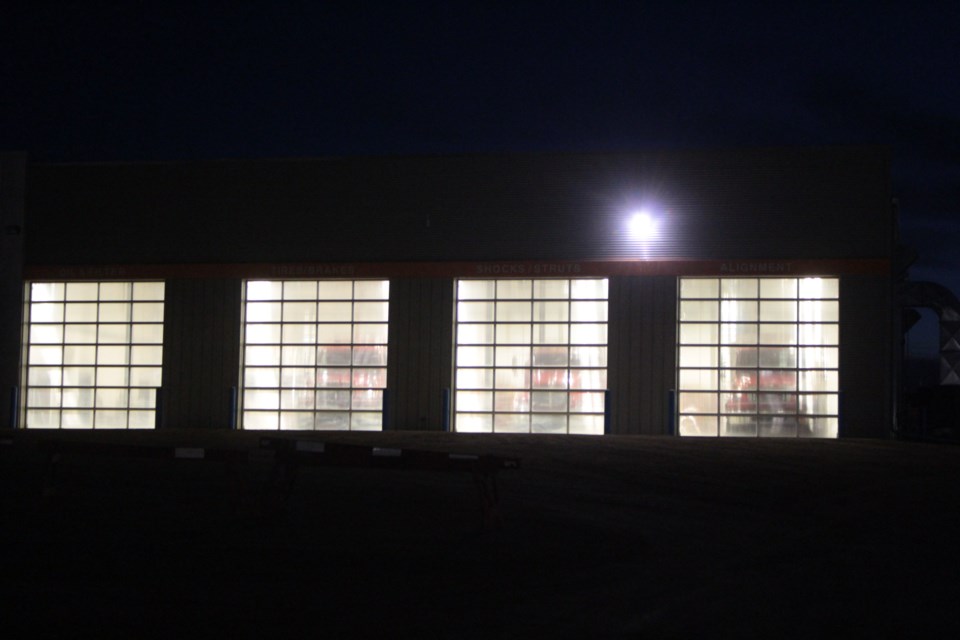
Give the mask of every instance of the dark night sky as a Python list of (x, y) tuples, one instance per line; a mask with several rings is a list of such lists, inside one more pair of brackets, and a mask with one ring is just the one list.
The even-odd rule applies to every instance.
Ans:
[(638, 2), (454, 2), (42, 2), (4, 8), (0, 30), (0, 150), (26, 150), (33, 162), (120, 161), (387, 154), (610, 150), (863, 143), (890, 145), (894, 155), (894, 188), (901, 205), (903, 239), (921, 252), (911, 278), (935, 280), (960, 290), (960, 2), (795, 2)]

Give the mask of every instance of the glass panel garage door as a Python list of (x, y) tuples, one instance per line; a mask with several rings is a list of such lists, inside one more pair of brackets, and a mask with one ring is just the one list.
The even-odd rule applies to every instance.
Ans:
[(164, 282), (33, 282), (28, 285), (26, 307), (26, 348), (24, 424), (28, 428), (151, 428), (155, 426), (156, 389), (161, 387), (164, 298)]
[(244, 299), (242, 427), (248, 429), (335, 430), (381, 430), (383, 392), (386, 382), (389, 282), (385, 280), (329, 280), (313, 281), (249, 281), (245, 283)]
[(457, 288), (455, 429), (463, 432), (602, 434), (607, 358), (607, 311), (608, 283), (606, 279), (547, 279), (543, 280), (459, 280)]
[(679, 322), (678, 421), (680, 435), (735, 436), (838, 437), (839, 283), (838, 278), (680, 278)]

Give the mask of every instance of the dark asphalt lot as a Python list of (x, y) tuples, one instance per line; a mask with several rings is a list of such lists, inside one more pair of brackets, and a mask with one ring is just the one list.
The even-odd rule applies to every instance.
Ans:
[[(303, 440), (518, 457), (522, 467), (498, 473), (500, 525), (483, 529), (478, 489), (470, 473), (354, 467), (302, 467), (288, 496), (269, 487), (273, 460), (257, 448), (259, 434), (199, 430), (190, 432), (9, 432), (1, 436), (3, 623), (8, 638), (122, 633), (131, 637), (262, 636), (472, 638), (847, 637), (956, 637), (960, 599), (960, 446), (878, 441), (697, 440), (653, 437), (499, 436), (416, 432), (295, 434)], [(52, 472), (41, 441), (110, 443), (255, 452), (246, 465), (194, 458), (152, 458), (87, 451), (63, 453)]]

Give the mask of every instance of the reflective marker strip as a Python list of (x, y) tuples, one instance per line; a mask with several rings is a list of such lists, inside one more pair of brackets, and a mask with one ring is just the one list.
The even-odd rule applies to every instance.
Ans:
[(202, 448), (175, 448), (174, 453), (174, 458), (197, 459), (203, 459), (205, 455), (205, 450)]
[(307, 441), (296, 441), (295, 446), (295, 450), (308, 452), (323, 453), (325, 452), (325, 443), (321, 442)]
[(372, 455), (376, 457), (398, 457), (402, 455), (402, 449), (384, 448), (374, 447), (372, 451)]

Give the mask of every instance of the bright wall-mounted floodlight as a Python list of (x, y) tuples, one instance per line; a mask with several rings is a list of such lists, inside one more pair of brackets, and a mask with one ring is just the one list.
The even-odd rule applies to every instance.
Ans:
[(651, 239), (656, 235), (657, 229), (657, 222), (655, 217), (649, 211), (641, 210), (632, 214), (628, 222), (629, 235), (632, 239), (641, 241)]

